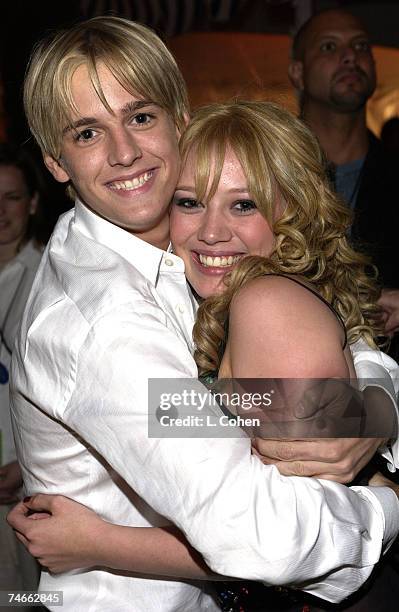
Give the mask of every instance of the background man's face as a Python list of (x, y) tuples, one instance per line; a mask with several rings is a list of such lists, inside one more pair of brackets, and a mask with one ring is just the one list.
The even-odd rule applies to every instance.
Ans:
[(73, 98), (78, 112), (72, 117), (73, 129), (65, 125), (60, 160), (44, 159), (56, 179), (62, 182), (71, 181), (82, 201), (95, 212), (115, 224), (151, 242), (146, 236), (162, 224), (167, 223), (169, 204), (178, 178), (180, 166), (177, 129), (168, 113), (152, 101), (130, 93), (121, 86), (105, 65), (99, 64), (98, 71), (103, 92), (112, 112), (105, 107), (94, 90), (85, 65), (81, 65), (74, 73), (71, 84)]
[(344, 13), (331, 11), (315, 18), (306, 35), (304, 43), (303, 66), (302, 74), (304, 99), (321, 103), (343, 112), (354, 112), (362, 108), (375, 89), (376, 80), (374, 59), (370, 47), (368, 36), (359, 22), (353, 17)]

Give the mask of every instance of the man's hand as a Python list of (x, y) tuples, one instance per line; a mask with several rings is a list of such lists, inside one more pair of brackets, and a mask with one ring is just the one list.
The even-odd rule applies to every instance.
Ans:
[(253, 453), (260, 457), (263, 463), (276, 465), (281, 474), (291, 476), (311, 476), (343, 483), (350, 483), (360, 471), (370, 460), (380, 445), (387, 440), (383, 438), (359, 438), (288, 440), (275, 440), (255, 438), (253, 442)]
[(399, 289), (384, 289), (378, 302), (379, 305), (382, 309), (382, 317), (385, 324), (385, 332), (387, 335), (391, 335), (399, 331)]
[(95, 513), (79, 503), (59, 495), (50, 495), (38, 494), (21, 502), (15, 506), (7, 516), (7, 521), (16, 532), (17, 537), (40, 564), (54, 573), (64, 572), (73, 569), (90, 567), (98, 563), (96, 543), (101, 544), (101, 528), (104, 523)]
[(17, 495), (18, 491), (22, 485), (22, 477), (19, 465), (16, 460), (5, 465), (0, 468), (0, 505), (15, 503), (18, 499)]
[(395, 483), (381, 474), (380, 472), (376, 472), (369, 481), (369, 486), (384, 486), (388, 487), (394, 491), (398, 498), (399, 498), (399, 485)]
[(312, 476), (344, 483), (351, 482), (370, 460), (380, 446), (396, 435), (396, 411), (391, 399), (383, 390), (375, 386), (366, 387), (362, 394), (345, 381), (331, 379), (323, 381), (307, 388), (301, 400), (294, 409), (295, 420), (286, 425), (285, 434), (267, 439), (258, 436), (253, 439), (253, 451), (265, 464), (274, 464), (283, 475)]

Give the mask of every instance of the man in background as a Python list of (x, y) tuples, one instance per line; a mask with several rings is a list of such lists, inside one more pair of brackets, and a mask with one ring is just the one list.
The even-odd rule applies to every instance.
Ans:
[[(376, 70), (369, 35), (363, 23), (355, 16), (345, 11), (332, 9), (316, 14), (303, 24), (294, 37), (291, 58), (288, 71), (291, 82), (298, 92), (301, 117), (317, 137), (329, 163), (333, 186), (354, 213), (351, 234), (355, 247), (369, 254), (379, 271), (380, 282), (385, 287), (399, 287), (399, 267), (397, 263), (397, 237), (399, 233), (398, 191), (397, 178), (399, 170), (399, 159), (384, 148), (381, 142), (368, 130), (366, 122), (366, 103), (376, 89)], [(366, 594), (346, 609), (359, 611), (372, 609), (378, 599), (384, 609), (389, 610), (391, 603), (386, 599), (390, 584), (398, 580), (393, 561), (385, 560), (374, 578), (375, 582)], [(384, 289), (381, 300), (387, 334), (392, 334), (397, 330), (394, 323), (398, 289)], [(390, 354), (397, 359), (399, 355), (397, 337), (391, 343)]]
[(367, 31), (358, 18), (343, 10), (328, 10), (311, 17), (300, 29), (293, 40), (292, 57), (289, 67), (289, 78), (299, 94), (301, 116), (316, 135), (331, 165), (331, 174), (336, 191), (340, 193), (354, 213), (352, 237), (356, 246), (370, 255), (379, 272), (383, 287), (399, 287), (399, 267), (397, 263), (397, 237), (399, 233), (398, 191), (397, 178), (399, 167), (398, 158), (386, 151), (379, 140), (366, 128), (366, 104), (376, 88), (375, 63)]

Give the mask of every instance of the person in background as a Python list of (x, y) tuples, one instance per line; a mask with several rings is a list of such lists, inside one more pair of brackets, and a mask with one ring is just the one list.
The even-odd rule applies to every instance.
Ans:
[[(397, 205), (399, 161), (398, 157), (387, 151), (376, 137), (366, 127), (366, 104), (376, 88), (376, 76), (375, 63), (368, 33), (358, 18), (345, 11), (332, 9), (312, 16), (300, 29), (293, 40), (292, 57), (289, 66), (289, 77), (299, 96), (301, 117), (317, 136), (329, 163), (335, 189), (344, 199), (354, 214), (351, 236), (355, 246), (370, 255), (379, 272), (380, 283), (387, 288), (399, 288), (399, 267), (397, 263), (397, 238), (399, 234), (399, 209)], [(390, 353), (394, 357), (399, 356), (397, 343), (393, 342)]]
[(21, 471), (16, 456), (9, 412), (9, 375), (11, 356), (15, 339), (30, 290), (42, 256), (43, 243), (40, 202), (42, 189), (40, 173), (33, 159), (25, 149), (1, 142), (0, 147), (0, 467), (0, 589), (31, 590), (36, 588), (38, 581), (38, 569), (20, 545), (4, 519), (10, 508), (19, 498), (19, 492), (22, 485)]

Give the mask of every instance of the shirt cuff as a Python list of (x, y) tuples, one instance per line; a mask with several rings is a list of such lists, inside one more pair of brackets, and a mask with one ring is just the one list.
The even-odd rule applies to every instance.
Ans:
[(378, 450), (379, 454), (386, 459), (387, 463), (387, 469), (393, 474), (399, 467), (399, 440), (397, 439), (389, 443), (391, 444), (381, 446)]
[(382, 510), (384, 518), (384, 526), (383, 545), (384, 553), (389, 549), (399, 532), (399, 500), (395, 492), (390, 488), (383, 486), (376, 486), (372, 487), (360, 487), (362, 488), (352, 487), (356, 489), (364, 495), (371, 501), (371, 495), (377, 498)]
[[(379, 447), (378, 452), (381, 456), (385, 458), (387, 462), (387, 469), (393, 474), (399, 467), (399, 440), (397, 436), (395, 439), (391, 439), (389, 443)], [(396, 431), (399, 432), (399, 413), (398, 402), (394, 393), (389, 390), (382, 384), (381, 384), (375, 380), (368, 382), (368, 385), (378, 387), (386, 393), (392, 404), (394, 413), (396, 417)]]

